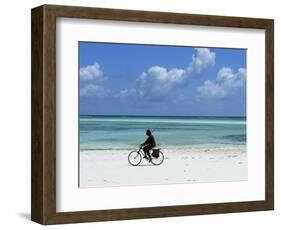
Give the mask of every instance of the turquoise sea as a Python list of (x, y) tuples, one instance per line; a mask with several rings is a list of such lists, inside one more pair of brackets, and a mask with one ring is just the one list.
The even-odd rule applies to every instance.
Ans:
[(85, 115), (80, 115), (80, 150), (98, 150), (121, 149), (129, 150), (134, 149), (147, 138), (145, 134), (147, 128), (151, 130), (156, 140), (157, 146), (161, 148), (184, 148), (192, 146), (202, 147), (209, 146), (223, 147), (233, 145), (246, 145), (246, 117), (170, 117), (142, 116), (107, 116)]

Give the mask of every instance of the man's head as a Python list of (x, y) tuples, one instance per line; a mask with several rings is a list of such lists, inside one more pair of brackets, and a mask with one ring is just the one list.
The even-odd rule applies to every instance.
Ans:
[(147, 130), (146, 133), (147, 136), (151, 136), (152, 134), (150, 130)]

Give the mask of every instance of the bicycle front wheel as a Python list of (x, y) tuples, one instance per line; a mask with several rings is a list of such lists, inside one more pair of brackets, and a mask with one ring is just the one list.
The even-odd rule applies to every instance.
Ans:
[(128, 161), (132, 166), (136, 166), (139, 165), (142, 159), (142, 158), (141, 154), (137, 151), (133, 151), (129, 153), (128, 157)]
[(151, 155), (152, 160), (151, 161), (153, 165), (159, 165), (163, 163), (164, 159), (164, 155), (160, 150), (159, 155), (157, 158), (152, 156)]

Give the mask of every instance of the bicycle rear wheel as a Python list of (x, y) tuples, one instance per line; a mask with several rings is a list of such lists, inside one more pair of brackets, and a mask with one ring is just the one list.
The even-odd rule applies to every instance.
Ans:
[(159, 165), (163, 163), (164, 159), (164, 155), (160, 150), (159, 155), (160, 156), (156, 158), (156, 157), (151, 156), (152, 160), (151, 161), (153, 165)]
[(141, 154), (137, 151), (133, 151), (129, 153), (128, 157), (128, 161), (132, 166), (136, 166), (139, 165), (142, 159), (142, 158)]

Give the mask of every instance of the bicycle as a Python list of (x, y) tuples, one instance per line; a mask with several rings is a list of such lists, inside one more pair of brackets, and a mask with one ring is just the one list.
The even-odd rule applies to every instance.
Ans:
[(150, 153), (151, 159), (151, 160), (144, 156), (146, 156), (146, 155), (143, 150), (142, 146), (141, 145), (138, 151), (133, 151), (129, 153), (128, 157), (128, 161), (132, 166), (136, 166), (140, 164), (143, 158), (144, 158), (149, 162), (150, 162), (154, 165), (160, 165), (163, 163), (164, 159), (164, 154), (159, 150), (161, 149), (157, 149), (153, 148), (152, 151), (151, 155)]

